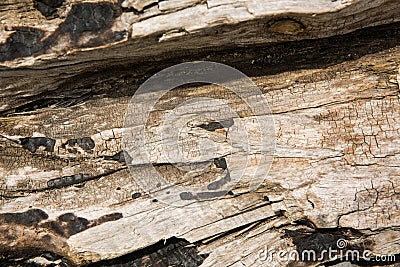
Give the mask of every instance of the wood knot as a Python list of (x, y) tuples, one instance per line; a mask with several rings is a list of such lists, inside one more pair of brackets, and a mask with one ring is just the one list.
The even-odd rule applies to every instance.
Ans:
[(272, 32), (278, 33), (291, 35), (295, 35), (305, 30), (305, 26), (300, 22), (293, 19), (281, 19), (271, 23), (269, 30)]

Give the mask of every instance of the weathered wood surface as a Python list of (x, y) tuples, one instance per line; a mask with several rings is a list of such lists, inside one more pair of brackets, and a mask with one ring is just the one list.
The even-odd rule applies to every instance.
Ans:
[[(123, 2), (123, 10), (116, 4), (102, 4), (118, 11), (114, 22), (111, 18), (101, 35), (102, 46), (95, 41), (91, 51), (79, 51), (91, 37), (64, 32), (72, 27), (64, 21), (81, 22), (70, 12), (82, 9), (81, 4), (63, 3), (44, 18), (32, 3), (19, 2), (20, 8), (13, 2), (3, 4), (3, 25), (36, 27), (46, 32), (52, 42), (49, 50), (39, 50), (36, 54), (3, 61), (5, 67), (1, 74), (0, 158), (1, 196), (0, 254), (9, 260), (8, 264), (22, 264), (28, 261), (57, 262), (80, 265), (125, 256), (117, 261), (108, 261), (103, 264), (131, 262), (133, 266), (171, 265), (206, 266), (286, 266), (315, 265), (328, 259), (312, 263), (262, 262), (259, 258), (262, 249), (293, 250), (315, 249), (318, 253), (342, 238), (348, 241), (347, 249), (369, 250), (376, 254), (394, 254), (399, 263), (399, 199), (400, 186), (399, 141), (400, 27), (398, 23), (341, 37), (214, 52), (213, 46), (229, 49), (228, 40), (239, 45), (323, 37), (364, 27), (399, 20), (397, 1), (375, 1), (331, 2), (309, 1), (300, 6), (295, 1), (283, 10), (278, 2), (266, 1), (263, 5), (250, 1), (223, 4), (191, 2), (180, 11), (181, 2), (163, 1), (147, 9), (137, 1)], [(269, 102), (275, 123), (277, 149), (267, 180), (254, 192), (248, 192), (246, 177), (223, 198), (201, 202), (201, 206), (176, 207), (155, 201), (136, 183), (121, 157), (121, 139), (127, 105), (138, 85), (158, 69), (186, 60), (215, 60), (232, 65), (251, 76)], [(242, 123), (251, 129), (253, 119), (237, 98), (212, 85), (197, 86), (175, 90), (163, 98), (153, 115), (148, 131), (155, 133), (160, 132), (163, 118), (178, 103), (197, 96), (223, 98), (240, 112), (228, 134), (224, 129), (212, 131), (199, 127), (190, 128), (194, 145), (207, 137), (219, 143), (218, 151), (227, 162), (230, 172), (244, 169), (243, 163), (229, 161), (241, 150), (230, 150), (229, 137), (233, 128)], [(212, 163), (200, 173), (186, 174), (156, 155), (151, 159), (157, 170), (170, 180), (180, 184), (208, 183), (226, 171), (219, 163)], [(198, 22), (193, 27), (191, 19), (174, 20), (179, 12), (196, 13)], [(130, 36), (114, 42), (111, 37), (125, 28)], [(260, 154), (251, 154), (250, 168), (256, 163)], [(205, 24), (199, 22), (206, 12), (211, 12)], [(200, 51), (198, 56), (189, 55), (189, 48)], [(145, 56), (159, 58), (158, 66)], [(238, 14), (237, 19), (225, 14)], [(169, 49), (174, 49), (170, 55), (164, 53)], [(208, 31), (215, 26), (218, 32)]]
[(37, 105), (45, 104), (42, 99), (51, 93), (58, 94), (62, 90), (65, 97), (75, 97), (73, 89), (91, 86), (103, 76), (105, 69), (115, 65), (136, 63), (146, 61), (160, 61), (173, 58), (184, 57), (213, 50), (227, 49), (241, 46), (307, 39), (313, 39), (347, 33), (365, 27), (395, 22), (400, 20), (400, 8), (397, 0), (309, 1), (296, 0), (286, 1), (263, 1), (257, 0), (235, 1), (196, 1), (192, 0), (178, 1), (81, 1), (59, 0), (55, 1), (39, 0), (8, 0), (0, 4), (0, 63), (3, 67), (0, 76), (0, 85), (2, 89), (0, 104), (0, 113), (7, 113), (22, 109), (30, 102), (38, 101)]
[[(181, 50), (252, 44), (325, 37), (350, 32), (363, 27), (378, 25), (399, 21), (399, 8), (397, 0), (368, 1), (364, 0), (342, 1), (322, 1), (318, 0), (308, 1), (295, 0), (285, 1), (258, 1), (254, 0), (238, 1), (211, 0), (207, 1), (192, 0), (174, 1), (135, 1), (129, 0), (111, 1), (33, 0), (9, 0), (0, 4), (1, 10), (2, 49), (0, 58), (6, 66), (31, 66), (65, 65), (90, 60), (97, 61), (101, 58), (117, 60), (161, 55), (175, 47)], [(95, 50), (88, 53), (76, 53), (76, 51)]]

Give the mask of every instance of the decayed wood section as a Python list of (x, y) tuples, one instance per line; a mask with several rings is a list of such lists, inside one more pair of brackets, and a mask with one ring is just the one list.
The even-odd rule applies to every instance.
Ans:
[[(9, 1), (0, 4), (3, 29), (0, 59), (3, 65), (0, 84), (0, 174), (1, 178), (0, 254), (5, 265), (43, 264), (111, 266), (128, 263), (134, 266), (261, 266), (311, 266), (323, 263), (330, 265), (337, 263), (325, 257), (313, 262), (264, 262), (262, 257), (266, 247), (270, 250), (321, 251), (330, 247), (337, 248), (338, 239), (347, 240), (346, 250), (370, 251), (375, 255), (395, 255), (385, 265), (390, 266), (400, 262), (399, 228), (400, 172), (399, 165), (400, 105), (400, 23), (350, 32), (356, 29), (399, 21), (398, 1), (306, 1), (226, 1), (122, 1), (118, 2), (78, 1)], [(167, 205), (144, 193), (126, 166), (121, 141), (127, 105), (138, 86), (158, 69), (189, 60), (215, 60), (235, 67), (252, 77), (268, 101), (275, 123), (276, 153), (266, 180), (256, 191), (248, 191), (246, 176), (224, 196), (184, 207)], [(242, 151), (234, 148), (230, 154), (229, 131), (202, 125), (191, 129), (191, 144), (201, 143), (201, 139), (209, 138), (218, 143), (219, 156), (200, 173), (186, 173), (155, 155), (151, 163), (166, 178), (179, 184), (208, 183), (228, 171), (240, 171), (245, 165), (229, 160)], [(176, 89), (163, 97), (153, 113), (148, 126), (151, 133), (160, 133), (163, 119), (178, 104), (192, 97), (210, 96), (223, 99), (238, 111), (239, 117), (232, 119), (231, 130), (241, 123), (252, 129), (253, 117), (236, 97), (213, 85), (195, 85)], [(249, 168), (258, 163), (260, 154), (250, 154)], [(146, 168), (133, 160), (133, 168)], [(323, 38), (347, 32), (344, 36)]]
[(262, 1), (258, 0), (234, 1), (222, 1), (218, 0), (202, 1), (189, 0), (179, 1), (125, 1), (39, 0), (11, 0), (0, 3), (1, 22), (0, 27), (0, 61), (3, 66), (1, 76), (1, 86), (4, 90), (0, 104), (0, 113), (8, 113), (28, 103), (21, 95), (29, 96), (30, 102), (40, 101), (51, 92), (56, 94), (62, 90), (66, 97), (74, 97), (74, 88), (92, 86), (106, 67), (123, 63), (129, 64), (144, 61), (160, 61), (172, 58), (189, 56), (213, 50), (233, 48), (241, 46), (307, 39), (316, 39), (350, 32), (361, 28), (400, 21), (398, 0), (308, 1), (295, 0), (287, 1)]

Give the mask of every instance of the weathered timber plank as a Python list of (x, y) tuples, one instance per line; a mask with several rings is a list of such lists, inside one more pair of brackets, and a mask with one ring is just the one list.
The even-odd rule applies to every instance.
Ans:
[[(267, 180), (256, 192), (247, 192), (246, 177), (223, 199), (204, 202), (200, 208), (176, 208), (153, 200), (143, 193), (126, 169), (85, 183), (81, 187), (70, 186), (3, 199), (2, 212), (14, 213), (34, 208), (43, 210), (53, 222), (68, 212), (73, 212), (75, 216), (90, 221), (115, 213), (122, 214), (120, 218), (79, 231), (67, 237), (57, 235), (40, 220), (34, 227), (50, 234), (52, 239), (64, 242), (62, 249), (52, 251), (76, 263), (102, 260), (126, 254), (152, 245), (162, 239), (168, 239), (174, 236), (195, 244), (204, 243), (198, 248), (204, 253), (210, 253), (202, 265), (211, 266), (219, 262), (226, 264), (259, 264), (258, 253), (266, 243), (273, 248), (302, 248), (296, 238), (306, 233), (311, 238), (324, 234), (321, 229), (329, 228), (334, 242), (339, 237), (349, 239), (351, 246), (370, 250), (376, 253), (396, 254), (399, 250), (397, 242), (399, 219), (398, 201), (399, 183), (398, 153), (399, 127), (398, 77), (400, 52), (396, 47), (352, 61), (337, 64), (327, 68), (300, 70), (252, 78), (268, 99), (276, 124), (277, 152)], [(76, 106), (40, 109), (35, 112), (2, 118), (3, 131), (1, 171), (5, 181), (1, 194), (10, 193), (11, 188), (5, 186), (19, 176), (20, 182), (16, 187), (30, 189), (51, 179), (67, 175), (65, 171), (75, 174), (85, 170), (94, 175), (100, 169), (122, 168), (124, 163), (112, 159), (121, 148), (119, 132), (123, 124), (123, 114), (129, 100), (127, 96), (114, 99), (106, 98), (87, 100)], [(56, 140), (55, 147), (70, 140), (89, 137), (96, 142), (91, 154), (75, 145), (76, 151), (32, 151), (11, 140), (16, 136), (30, 137), (35, 133)], [(173, 91), (160, 104), (163, 108), (155, 112), (153, 118), (159, 119), (174, 106), (166, 100), (176, 96), (178, 103), (188, 95), (195, 96), (212, 95), (216, 97), (223, 95), (220, 88), (207, 85)], [(160, 165), (159, 170), (168, 177), (183, 184), (192, 182), (193, 177), (184, 176), (172, 166)], [(234, 119), (234, 124), (242, 123), (251, 127), (251, 118), (236, 97), (231, 98), (224, 96), (243, 116)], [(192, 130), (200, 139), (210, 134), (225, 139), (224, 131), (212, 133), (198, 126)], [(199, 181), (203, 182), (222, 170), (212, 166)], [(229, 170), (240, 169), (244, 166), (239, 162), (229, 162), (231, 155), (226, 155)], [(156, 153), (152, 159), (153, 164), (165, 163)], [(155, 121), (150, 127), (155, 134), (160, 124)], [(62, 158), (66, 159), (62, 169), (57, 162)], [(33, 233), (25, 232), (33, 239), (39, 238)], [(334, 229), (354, 229), (349, 233)], [(8, 243), (6, 239), (2, 250), (7, 251)], [(25, 241), (19, 243), (22, 250)], [(106, 123), (98, 124), (100, 118)], [(108, 114), (115, 114), (111, 120)], [(256, 160), (258, 155), (250, 155)], [(15, 228), (23, 230), (25, 226)]]
[[(195, 0), (173, 1), (80, 1), (8, 0), (0, 4), (0, 196), (0, 265), (13, 266), (36, 264), (111, 266), (164, 266), (169, 265), (212, 266), (313, 266), (318, 264), (335, 265), (337, 261), (325, 258), (307, 262), (274, 260), (267, 263), (261, 259), (266, 249), (303, 252), (309, 248), (321, 253), (327, 247), (335, 247), (340, 239), (347, 240), (346, 249), (391, 255), (393, 259), (381, 264), (391, 266), (400, 263), (399, 225), (399, 139), (400, 29), (398, 0), (311, 1), (199, 1)], [(148, 121), (150, 160), (156, 170), (167, 180), (183, 186), (204, 185), (209, 189), (201, 195), (179, 195), (183, 202), (188, 201), (184, 207), (169, 205), (146, 193), (135, 174), (149, 172), (150, 167), (137, 157), (129, 158), (128, 170), (121, 140), (127, 104), (139, 85), (152, 74), (165, 67), (191, 60), (212, 60), (229, 64), (251, 76), (269, 102), (275, 124), (276, 149), (271, 167), (265, 160), (266, 151), (249, 152), (238, 142), (228, 142), (241, 124), (251, 131), (255, 126), (255, 119), (240, 99), (216, 86), (200, 85), (176, 89), (163, 97)], [(221, 119), (217, 121), (200, 120), (184, 127), (185, 152), (196, 171), (187, 172), (178, 167), (188, 167), (188, 162), (170, 161), (160, 152), (169, 135), (163, 135), (162, 122), (175, 105), (191, 98), (209, 96), (226, 100), (239, 114), (233, 118), (213, 102), (208, 109)], [(268, 177), (256, 191), (248, 191), (253, 178), (252, 173), (261, 161)], [(215, 156), (202, 157), (196, 152), (210, 139), (217, 143)], [(234, 188), (225, 188), (225, 183), (243, 170), (245, 174)], [(182, 119), (191, 120), (193, 109), (183, 109)], [(140, 102), (145, 106), (148, 95), (142, 95)], [(392, 24), (363, 30), (359, 29), (388, 23)], [(249, 158), (247, 169), (241, 155)], [(169, 195), (176, 197), (177, 192), (170, 190)], [(227, 122), (228, 127), (221, 127), (221, 121)], [(200, 203), (189, 203), (196, 197)], [(258, 143), (256, 135), (250, 142)], [(364, 258), (356, 264), (366, 264)], [(269, 115), (258, 114), (258, 119)]]

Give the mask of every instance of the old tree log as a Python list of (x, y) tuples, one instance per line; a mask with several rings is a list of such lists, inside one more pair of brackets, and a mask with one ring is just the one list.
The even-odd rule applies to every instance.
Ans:
[[(101, 1), (97, 0), (7, 0), (0, 3), (0, 62), (0, 175), (1, 179), (0, 244), (1, 266), (83, 265), (108, 266), (266, 266), (365, 265), (396, 266), (400, 261), (400, 99), (400, 3), (396, 0), (314, 0), (310, 1), (150, 0)], [(162, 96), (146, 122), (151, 166), (145, 165), (137, 158), (123, 153), (124, 118), (130, 100), (141, 83), (158, 71), (175, 64), (195, 60), (205, 60), (225, 63), (247, 74), (260, 89), (268, 103), (272, 114), (254, 114), (233, 94), (216, 85), (196, 84), (177, 88)], [(165, 203), (146, 191), (134, 176), (153, 168), (171, 183), (187, 186), (208, 184), (208, 190), (197, 195), (181, 194), (182, 206)], [(275, 149), (272, 162), (262, 160), (265, 151), (248, 151), (232, 138), (242, 124), (251, 138), (255, 119), (273, 117)], [(169, 162), (159, 149), (171, 146), (162, 124), (177, 106), (181, 107), (179, 118), (187, 123), (175, 132), (188, 156)], [(250, 173), (226, 191), (218, 178), (246, 170), (251, 172), (258, 164), (268, 176), (256, 190), (249, 190)], [(234, 118), (218, 104), (210, 102), (207, 109), (200, 112), (179, 105), (196, 97), (221, 99), (238, 113)], [(315, 251), (317, 258), (293, 259), (266, 256), (272, 250), (291, 252)], [(153, 92), (138, 95), (138, 105), (146, 106)], [(215, 158), (200, 155), (209, 144), (212, 140)], [(210, 112), (222, 120), (214, 121), (201, 112)], [(335, 258), (322, 252), (333, 248)], [(360, 253), (360, 257), (350, 257), (347, 251)], [(237, 159), (247, 158), (247, 164)], [(196, 203), (191, 198), (202, 200)]]

